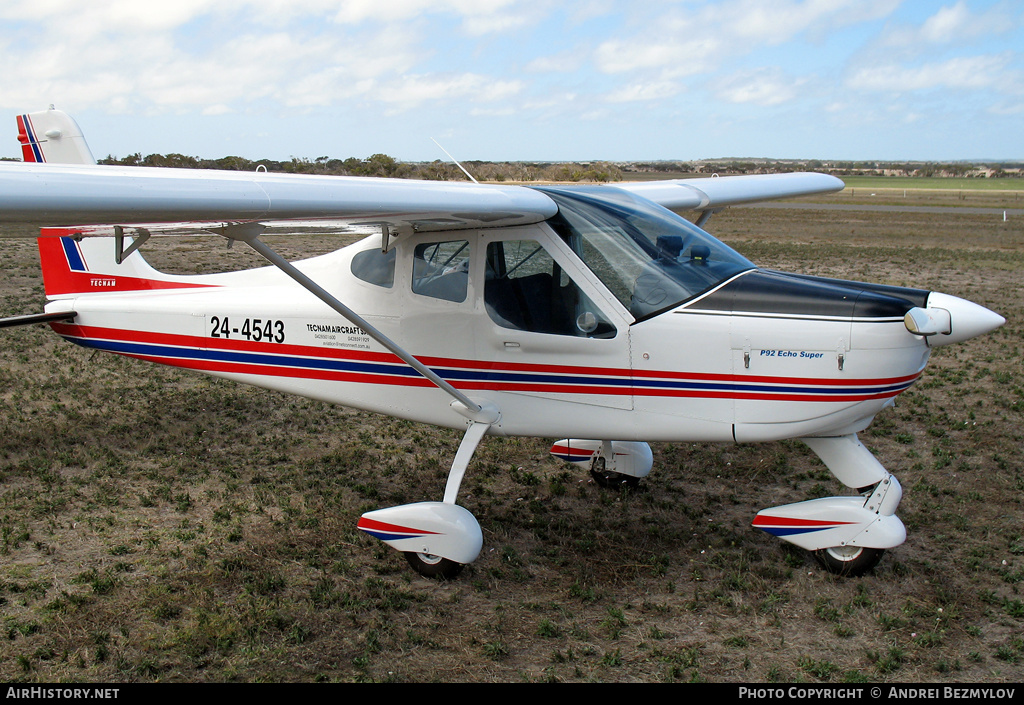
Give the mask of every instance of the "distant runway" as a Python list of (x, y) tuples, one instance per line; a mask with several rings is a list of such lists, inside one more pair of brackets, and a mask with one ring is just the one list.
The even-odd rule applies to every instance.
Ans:
[(818, 210), (883, 212), (906, 213), (987, 215), (1001, 216), (1005, 213), (1007, 217), (1013, 216), (1017, 217), (1024, 216), (1024, 209), (1010, 209), (948, 206), (907, 206), (889, 205), (792, 203), (778, 202), (776, 203), (763, 203), (734, 206), (741, 208), (764, 208)]

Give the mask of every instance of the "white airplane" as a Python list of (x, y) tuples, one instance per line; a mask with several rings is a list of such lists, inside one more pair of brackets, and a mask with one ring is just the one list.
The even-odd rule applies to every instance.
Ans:
[[(450, 577), (477, 558), (483, 542), (475, 516), (456, 503), (461, 481), (481, 438), (490, 435), (560, 437), (551, 453), (587, 468), (601, 484), (635, 483), (653, 468), (649, 441), (745, 443), (793, 438), (802, 439), (852, 494), (777, 506), (757, 512), (752, 525), (812, 552), (832, 572), (856, 576), (873, 568), (884, 551), (905, 541), (905, 527), (895, 514), (903, 490), (856, 435), (921, 376), (932, 348), (972, 338), (1004, 324), (1004, 318), (974, 303), (942, 293), (763, 270), (672, 210), (696, 212), (701, 226), (713, 211), (732, 205), (842, 189), (841, 180), (815, 173), (700, 179), (594, 186), (510, 186), (95, 165), (74, 120), (53, 109), (19, 118), (26, 163), (0, 163), (0, 222), (47, 223), (38, 240), (47, 299), (45, 313), (6, 322), (49, 322), (56, 333), (79, 345), (465, 432), (451, 466), (443, 499), (380, 509), (362, 515), (358, 528), (398, 549), (422, 575)], [(138, 248), (150, 234), (211, 233), (246, 243), (274, 265), (247, 271), (191, 276), (163, 274), (147, 264)], [(369, 227), (374, 234), (332, 253), (290, 264), (260, 238), (295, 221)]]

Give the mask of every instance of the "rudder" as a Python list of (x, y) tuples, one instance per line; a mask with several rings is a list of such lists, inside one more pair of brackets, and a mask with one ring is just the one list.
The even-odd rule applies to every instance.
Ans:
[(86, 164), (96, 164), (95, 160), (80, 128), (71, 116), (50, 106), (48, 110), (17, 116), (18, 138), (22, 146), (23, 161), (37, 163)]

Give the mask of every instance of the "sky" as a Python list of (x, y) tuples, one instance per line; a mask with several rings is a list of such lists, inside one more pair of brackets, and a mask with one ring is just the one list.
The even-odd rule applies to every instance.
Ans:
[(0, 125), (8, 125), (10, 140), (0, 140), (0, 157), (20, 157), (14, 116), (54, 105), (76, 117), (96, 157), (176, 153), (209, 158), (231, 155), (271, 159), (366, 156), (381, 152), (409, 162), (448, 159), (432, 139), (461, 161), (664, 160), (753, 157), (843, 160), (1024, 160), (1024, 2), (1017, 0), (586, 0), (91, 0), (0, 0)]

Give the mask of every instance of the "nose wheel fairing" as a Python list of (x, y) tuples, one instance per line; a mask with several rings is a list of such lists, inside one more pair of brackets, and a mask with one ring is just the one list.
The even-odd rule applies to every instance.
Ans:
[[(906, 530), (900, 519), (894, 515), (885, 515), (868, 507), (871, 497), (853, 496), (849, 497), (829, 497), (790, 504), (759, 511), (753, 522), (753, 526), (807, 550), (816, 551), (842, 547), (892, 548), (903, 543), (906, 537)], [(889, 483), (898, 489), (898, 482), (891, 477)]]

